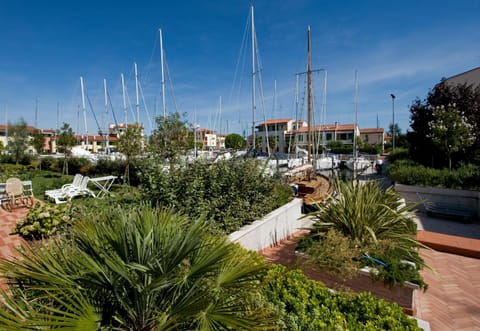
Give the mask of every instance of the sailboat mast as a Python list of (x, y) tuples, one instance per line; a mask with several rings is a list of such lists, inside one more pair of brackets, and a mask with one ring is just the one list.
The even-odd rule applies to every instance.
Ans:
[(308, 162), (311, 163), (312, 145), (312, 132), (311, 127), (313, 123), (312, 114), (313, 105), (312, 94), (312, 80), (311, 76), (312, 72), (311, 67), (311, 51), (310, 30), (310, 26), (308, 26), (308, 39), (307, 62), (307, 73), (308, 95), (307, 93), (308, 101), (308, 134), (307, 138), (308, 148)]
[(255, 116), (256, 110), (255, 81), (256, 70), (255, 67), (255, 35), (254, 12), (254, 7), (252, 4), (251, 9), (251, 23), (252, 27), (251, 30), (252, 56), (252, 140), (253, 138), (252, 145), (255, 150), (256, 145), (255, 128)]
[(137, 65), (135, 61), (134, 65), (134, 69), (136, 86), (136, 105), (137, 121), (137, 125), (140, 125), (139, 114), (140, 110), (139, 109), (139, 89), (138, 76)]
[(327, 71), (325, 68), (324, 73), (324, 85), (323, 100), (322, 104), (323, 108), (323, 116), (322, 120), (323, 124), (322, 145), (323, 145), (322, 154), (325, 152), (326, 142), (326, 131), (325, 133), (326, 127), (326, 114), (327, 108), (326, 110), (327, 86)]
[(104, 131), (100, 133), (104, 139), (105, 148), (105, 152), (109, 154), (109, 150), (108, 131), (108, 101), (107, 86), (107, 82), (105, 78), (104, 80), (104, 89), (105, 107), (105, 111), (104, 115), (103, 124)]
[(85, 140), (86, 144), (85, 149), (88, 150), (88, 131), (86, 117), (85, 97), (84, 88), (84, 83), (82, 75), (80, 78), (81, 89), (82, 101), (82, 107), (84, 122), (85, 136)]
[(354, 169), (354, 177), (355, 175), (355, 168), (357, 156), (357, 140), (356, 129), (357, 125), (358, 107), (358, 72), (356, 69), (355, 74), (355, 97), (354, 104), (355, 118), (353, 132), (353, 149)]
[(166, 105), (165, 90), (165, 86), (164, 67), (164, 57), (163, 42), (162, 29), (159, 29), (160, 41), (160, 50), (161, 70), (161, 77), (162, 97), (162, 104), (163, 114), (164, 120), (166, 117)]
[(122, 88), (123, 102), (124, 119), (125, 121), (125, 129), (127, 126), (127, 113), (126, 98), (126, 94), (125, 85), (124, 76), (122, 72), (121, 77)]

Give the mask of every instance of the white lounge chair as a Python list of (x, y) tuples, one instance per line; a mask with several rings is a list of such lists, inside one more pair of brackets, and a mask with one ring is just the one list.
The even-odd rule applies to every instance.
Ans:
[(84, 176), (81, 181), (79, 185), (68, 185), (61, 188), (63, 189), (50, 191), (49, 190), (48, 195), (46, 191), (46, 196), (53, 201), (58, 204), (69, 202), (72, 198), (80, 196), (85, 196), (89, 195), (95, 197), (95, 195), (87, 186), (90, 179), (88, 176)]
[(79, 187), (82, 182), (83, 178), (83, 175), (79, 174), (76, 174), (73, 179), (72, 183), (64, 184), (61, 188), (57, 189), (49, 190), (45, 191), (45, 196), (49, 197), (49, 196), (53, 195), (57, 195), (62, 193), (66, 190), (73, 187)]

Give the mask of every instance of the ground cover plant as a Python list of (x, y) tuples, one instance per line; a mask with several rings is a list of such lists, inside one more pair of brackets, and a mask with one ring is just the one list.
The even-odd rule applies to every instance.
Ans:
[(280, 316), (279, 326), (281, 330), (369, 330), (421, 330), (414, 319), (410, 318), (404, 314), (401, 307), (396, 304), (387, 302), (376, 298), (372, 295), (367, 293), (356, 294), (345, 292), (333, 292), (320, 283), (309, 279), (299, 270), (288, 270), (285, 266), (273, 265), (263, 281), (264, 286), (263, 293)]

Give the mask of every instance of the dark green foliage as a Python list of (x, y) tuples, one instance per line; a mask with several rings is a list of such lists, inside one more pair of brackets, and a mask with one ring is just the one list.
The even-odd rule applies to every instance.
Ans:
[(338, 154), (352, 154), (353, 152), (353, 147), (346, 147), (339, 141), (332, 141), (327, 144), (327, 148), (333, 153)]
[(396, 148), (394, 153), (392, 150), (389, 154), (388, 158), (391, 163), (393, 163), (398, 160), (402, 160), (409, 159), (410, 156), (409, 151), (408, 149), (404, 148)]
[(8, 127), (9, 132), (8, 137), (9, 140), (7, 145), (7, 149), (16, 164), (19, 164), (25, 153), (27, 149), (28, 145), (29, 135), (27, 127), (27, 123), (22, 117), (17, 123), (13, 125), (9, 123), (9, 129)]
[(81, 157), (70, 157), (68, 161), (68, 166), (69, 174), (73, 175), (78, 173), (82, 173), (82, 168), (84, 168), (88, 169), (88, 168), (91, 164), (91, 163), (88, 159)]
[(237, 150), (245, 148), (246, 144), (246, 142), (244, 138), (240, 135), (235, 133), (231, 133), (233, 134), (228, 134), (225, 138), (225, 147)]
[(475, 137), (473, 144), (468, 144), (452, 155), (452, 164), (454, 168), (458, 162), (466, 162), (478, 164), (480, 161), (480, 135), (476, 134), (480, 131), (480, 86), (475, 87), (466, 84), (450, 85), (442, 81), (433, 88), (428, 94), (426, 100), (416, 99), (410, 107), (410, 124), (412, 131), (407, 133), (407, 138), (409, 143), (411, 156), (417, 162), (426, 166), (441, 168), (448, 166), (448, 159), (443, 151), (434, 144), (432, 137), (432, 124), (434, 120), (433, 110), (437, 107), (446, 107), (450, 106), (468, 124), (470, 131)]
[(262, 169), (256, 160), (249, 159), (245, 160), (231, 160), (210, 164), (200, 161), (167, 171), (159, 164), (149, 162), (143, 165), (139, 170), (141, 185), (145, 198), (158, 205), (171, 206), (193, 218), (203, 214), (211, 222), (213, 227), (229, 233), (238, 230), (241, 226), (250, 223), (291, 200), (292, 192), (289, 187), (272, 178), (264, 176)]
[(421, 330), (418, 326), (416, 321), (406, 316), (399, 305), (380, 300), (367, 293), (357, 294), (338, 292), (334, 293), (319, 283), (309, 279), (299, 270), (287, 270), (284, 266), (274, 265), (264, 279), (264, 294), (277, 311), (280, 317), (280, 330), (372, 330)]
[(394, 248), (389, 250), (380, 250), (369, 252), (369, 255), (387, 264), (387, 267), (382, 266), (369, 259), (361, 259), (361, 266), (367, 266), (376, 268), (379, 274), (371, 273), (373, 278), (382, 280), (386, 285), (391, 286), (395, 284), (402, 283), (406, 280), (410, 282), (418, 285), (421, 289), (425, 290), (429, 287), (423, 280), (416, 269), (410, 264), (402, 262), (403, 257), (401, 252)]
[(39, 159), (39, 165), (40, 169), (53, 171), (60, 172), (61, 170), (61, 165), (59, 165), (59, 160), (60, 159), (49, 156), (47, 157), (43, 157)]
[(472, 164), (467, 165), (463, 165), (451, 171), (445, 168), (443, 169), (438, 169), (428, 168), (422, 165), (415, 164), (414, 162), (406, 160), (394, 162), (388, 169), (389, 175), (396, 183), (408, 185), (415, 185), (420, 186), (472, 190), (480, 190), (480, 167)]
[(380, 154), (382, 153), (382, 149), (381, 145), (364, 144), (363, 146), (359, 148), (359, 152), (369, 154)]

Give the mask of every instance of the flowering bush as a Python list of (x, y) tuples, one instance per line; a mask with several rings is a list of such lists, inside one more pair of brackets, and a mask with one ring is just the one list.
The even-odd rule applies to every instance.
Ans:
[(12, 234), (17, 234), (28, 240), (41, 239), (49, 237), (53, 235), (64, 231), (71, 223), (72, 219), (69, 212), (69, 205), (63, 205), (41, 204), (37, 202), (35, 206), (31, 208), (24, 219), (17, 222)]

